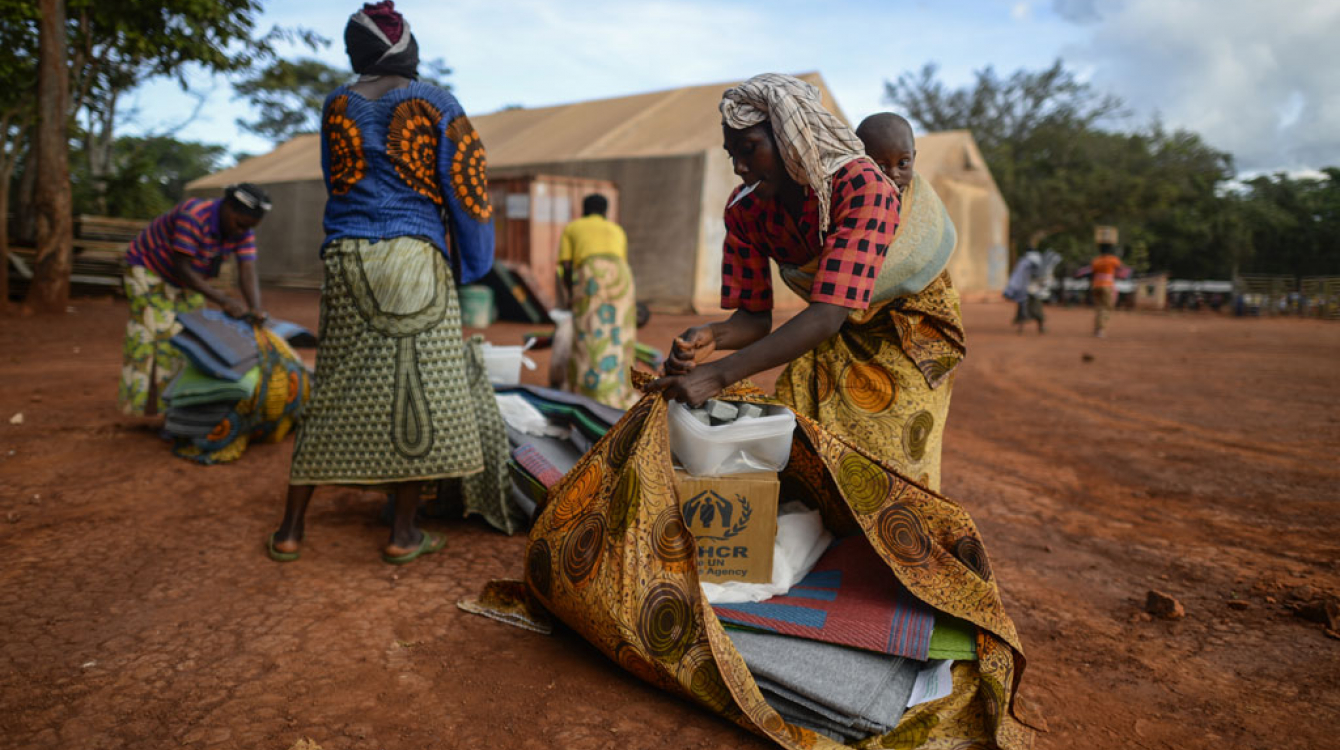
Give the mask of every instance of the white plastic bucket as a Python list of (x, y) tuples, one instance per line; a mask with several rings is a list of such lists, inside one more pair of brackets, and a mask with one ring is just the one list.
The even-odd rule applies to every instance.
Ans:
[(533, 372), (537, 367), (534, 361), (525, 356), (525, 352), (534, 342), (525, 345), (499, 346), (485, 342), (482, 347), (486, 372), (491, 383), (511, 385), (519, 383), (522, 365)]
[(696, 476), (714, 476), (757, 471), (779, 471), (785, 467), (789, 459), (795, 423), (795, 414), (783, 406), (764, 406), (765, 415), (716, 426), (705, 425), (692, 416), (685, 405), (671, 400), (668, 405), (669, 433), (672, 451), (687, 471)]

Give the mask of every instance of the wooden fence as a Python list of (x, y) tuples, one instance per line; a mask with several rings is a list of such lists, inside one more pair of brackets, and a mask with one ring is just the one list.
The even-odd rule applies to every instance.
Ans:
[[(141, 219), (128, 219), (89, 215), (78, 215), (75, 220), (71, 280), (72, 290), (88, 293), (121, 293), (124, 268), (124, 258), (130, 243), (151, 222)], [(33, 276), (36, 251), (32, 246), (10, 246), (9, 251), (10, 275), (10, 294), (18, 299), (25, 294)], [(224, 264), (214, 285), (226, 290), (236, 287), (236, 265), (230, 262)]]

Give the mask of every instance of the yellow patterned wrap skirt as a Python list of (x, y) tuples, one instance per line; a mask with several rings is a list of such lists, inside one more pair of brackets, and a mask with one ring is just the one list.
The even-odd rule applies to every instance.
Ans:
[(835, 434), (894, 465), (906, 477), (939, 492), (941, 448), (953, 384), (953, 371), (964, 353), (958, 296), (946, 272), (919, 294), (896, 299), (853, 314), (838, 333), (790, 364), (777, 380), (777, 398)]

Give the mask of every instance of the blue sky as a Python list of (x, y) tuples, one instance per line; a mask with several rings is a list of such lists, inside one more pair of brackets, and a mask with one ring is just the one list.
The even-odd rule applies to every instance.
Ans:
[[(948, 85), (966, 85), (975, 70), (991, 64), (1002, 73), (1045, 67), (1058, 57), (1097, 87), (1127, 100), (1132, 127), (1158, 116), (1167, 126), (1193, 128), (1215, 146), (1233, 154), (1240, 170), (1307, 169), (1340, 164), (1340, 2), (1329, 0), (1075, 0), (624, 0), (401, 0), (396, 4), (410, 22), (425, 59), (440, 57), (454, 70), (449, 80), (469, 113), (487, 113), (509, 105), (540, 106), (743, 78), (759, 72), (821, 72), (851, 121), (888, 108), (882, 100), (884, 82), (934, 61)], [(227, 144), (232, 150), (256, 153), (270, 149), (269, 142), (240, 132), (233, 121), (251, 115), (245, 102), (234, 98), (227, 78), (191, 74), (191, 93), (206, 96), (198, 116), (176, 134), (181, 138)], [(284, 56), (313, 56), (344, 68), (342, 32), (347, 16), (360, 4), (307, 0), (268, 1), (261, 25), (305, 26), (333, 40), (325, 50), (291, 49)], [(122, 133), (160, 132), (187, 121), (197, 102), (169, 80), (151, 81), (132, 94)]]

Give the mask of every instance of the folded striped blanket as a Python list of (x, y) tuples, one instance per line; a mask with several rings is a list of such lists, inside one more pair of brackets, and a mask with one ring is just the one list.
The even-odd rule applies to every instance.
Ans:
[(532, 445), (528, 443), (519, 446), (512, 451), (512, 458), (546, 489), (551, 488), (563, 478), (563, 472), (557, 468), (538, 450)]
[(837, 541), (818, 561), (812, 571), (786, 594), (755, 603), (734, 603), (713, 605), (714, 610), (721, 621), (760, 630), (921, 660), (927, 659), (934, 622), (934, 610), (911, 595), (896, 578), (861, 534)]

